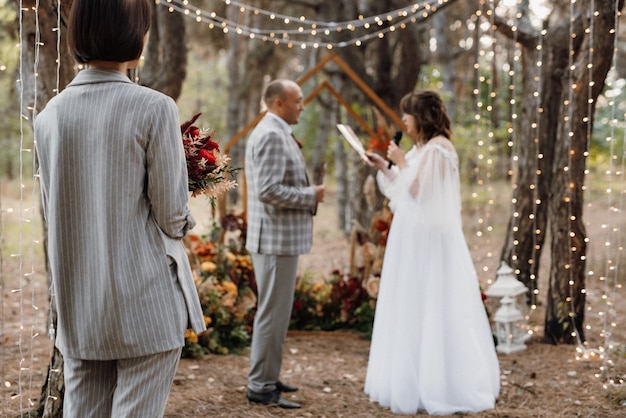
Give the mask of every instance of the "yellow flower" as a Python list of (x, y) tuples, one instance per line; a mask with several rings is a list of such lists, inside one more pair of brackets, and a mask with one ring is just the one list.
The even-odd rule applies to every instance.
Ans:
[(227, 281), (225, 281), (221, 283), (222, 288), (228, 293), (232, 293), (236, 295), (238, 294), (238, 290), (236, 285), (234, 283)]
[(211, 317), (203, 316), (204, 321), (205, 325), (206, 326), (207, 326), (212, 323), (212, 319)]
[(198, 337), (194, 331), (190, 329), (187, 329), (185, 332), (185, 339), (186, 339), (191, 343), (197, 343), (198, 341)]
[(323, 289), (324, 287), (323, 283), (319, 282), (318, 282), (314, 284), (312, 288), (312, 292), (316, 293)]
[(231, 252), (229, 251), (226, 251), (225, 254), (226, 259), (232, 263), (233, 261), (234, 263), (237, 257)]
[(217, 267), (218, 266), (214, 263), (210, 261), (204, 261), (201, 265), (201, 270), (205, 272), (213, 272)]
[(245, 255), (241, 255), (237, 257), (237, 263), (243, 268), (247, 268), (250, 266), (251, 262), (249, 258), (250, 257)]

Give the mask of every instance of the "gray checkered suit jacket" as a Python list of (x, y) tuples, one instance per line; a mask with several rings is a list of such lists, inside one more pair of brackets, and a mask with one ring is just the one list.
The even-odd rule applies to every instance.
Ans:
[(178, 348), (184, 344), (184, 329), (189, 322), (197, 333), (205, 329), (200, 305), (185, 250), (180, 240), (195, 223), (188, 209), (187, 175), (176, 104), (172, 99), (156, 91), (135, 84), (119, 71), (87, 69), (80, 72), (64, 91), (50, 101), (34, 122), (36, 148), (39, 160), (41, 197), (48, 228), (48, 253), (58, 315), (57, 346), (65, 356), (90, 360), (104, 360), (137, 357)]
[(245, 168), (248, 197), (248, 223), (246, 247), (251, 252), (280, 255), (297, 255), (309, 252), (312, 244), (312, 214), (316, 207), (316, 198), (314, 189), (310, 187), (302, 152), (288, 130), (272, 115), (268, 113), (257, 125), (248, 139), (245, 155)]

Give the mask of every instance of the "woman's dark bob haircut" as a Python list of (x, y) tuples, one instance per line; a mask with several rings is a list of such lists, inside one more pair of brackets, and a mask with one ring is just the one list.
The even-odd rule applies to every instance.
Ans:
[(400, 102), (400, 109), (404, 114), (413, 115), (415, 122), (415, 126), (420, 142), (425, 143), (434, 137), (440, 135), (452, 140), (451, 123), (445, 105), (439, 94), (431, 90), (419, 89), (405, 95)]
[(94, 61), (128, 62), (140, 57), (143, 49), (144, 38), (150, 26), (151, 20), (151, 11), (148, 0), (74, 0), (70, 14), (68, 25), (68, 49), (77, 62), (85, 64)]

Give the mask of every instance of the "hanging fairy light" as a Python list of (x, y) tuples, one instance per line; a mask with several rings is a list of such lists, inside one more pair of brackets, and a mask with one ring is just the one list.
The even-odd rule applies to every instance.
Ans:
[(574, 270), (572, 267), (575, 262), (574, 257), (574, 251), (572, 241), (575, 236), (575, 232), (571, 226), (575, 220), (572, 211), (572, 200), (574, 183), (570, 167), (572, 167), (572, 156), (574, 152), (572, 148), (572, 138), (574, 137), (573, 124), (573, 112), (574, 92), (577, 88), (574, 78), (575, 65), (573, 60), (575, 55), (574, 42), (576, 35), (574, 27), (575, 17), (575, 8), (576, 0), (571, 0), (569, 10), (569, 38), (568, 42), (569, 52), (568, 56), (567, 95), (564, 105), (566, 109), (564, 120), (564, 125), (567, 131), (566, 139), (568, 146), (568, 154), (567, 163), (563, 170), (568, 178), (568, 188), (565, 195), (564, 202), (567, 208), (568, 219), (570, 220), (570, 230), (568, 236), (568, 258), (565, 263), (564, 267), (568, 275), (568, 295), (565, 300), (568, 304), (568, 316), (571, 328), (571, 335), (576, 341), (579, 348), (584, 350), (583, 343), (577, 330), (575, 325)]
[(538, 238), (543, 232), (539, 227), (537, 221), (537, 214), (542, 203), (540, 197), (539, 191), (540, 177), (542, 175), (539, 164), (543, 157), (539, 147), (541, 127), (541, 115), (543, 111), (540, 98), (543, 79), (543, 52), (544, 38), (547, 32), (544, 28), (539, 33), (537, 45), (535, 46), (537, 56), (535, 72), (533, 79), (534, 88), (532, 94), (535, 104), (532, 114), (534, 118), (531, 122), (531, 128), (532, 138), (531, 145), (533, 149), (532, 155), (534, 155), (533, 180), (529, 186), (532, 192), (532, 209), (529, 215), (532, 219), (532, 248), (530, 258), (528, 261), (530, 267), (529, 276), (531, 293), (530, 306), (530, 311), (525, 318), (528, 323), (530, 316), (537, 310), (537, 300), (539, 292), (538, 287), (536, 284), (538, 269), (538, 264), (537, 255), (541, 249)]
[[(155, 0), (155, 4), (167, 7), (170, 12), (177, 12), (192, 18), (199, 23), (205, 23), (211, 29), (220, 29), (225, 33), (232, 30), (239, 35), (254, 39), (258, 39), (278, 45), (282, 44), (290, 48), (299, 47), (303, 49), (310, 47), (315, 48), (324, 47), (328, 49), (362, 45), (365, 42), (375, 39), (382, 39), (389, 33), (426, 19), (450, 1), (448, 0), (428, 0), (405, 7), (367, 18), (362, 16), (357, 19), (343, 22), (326, 22), (309, 19), (304, 16), (292, 16), (280, 14), (244, 4), (236, 1), (224, 0), (225, 5), (236, 7), (240, 13), (250, 13), (267, 17), (271, 22), (281, 26), (265, 29), (247, 26), (192, 5), (186, 0)], [(332, 36), (345, 30), (354, 32), (358, 29), (370, 32), (359, 36), (355, 36), (348, 40), (337, 42), (332, 40)]]
[[(18, 78), (16, 82), (18, 87), (20, 144), (19, 149), (19, 173), (20, 201), (18, 210), (19, 220), (19, 236), (16, 251), (9, 256), (16, 261), (19, 274), (16, 288), (10, 291), (10, 295), (19, 299), (16, 303), (19, 308), (18, 346), (19, 352), (19, 366), (17, 386), (20, 407), (21, 411), (34, 405), (32, 398), (28, 398), (28, 405), (24, 405), (23, 389), (33, 394), (33, 373), (34, 351), (39, 335), (36, 325), (36, 316), (39, 309), (35, 301), (35, 289), (32, 283), (35, 272), (35, 244), (39, 243), (35, 236), (34, 221), (38, 213), (36, 209), (36, 187), (31, 187), (30, 196), (27, 195), (29, 186), (26, 176), (25, 168), (28, 164), (35, 171), (35, 161), (33, 149), (26, 144), (25, 122), (33, 119), (36, 111), (37, 97), (39, 54), (42, 45), (39, 29), (39, 17), (38, 2), (33, 6), (26, 7), (21, 1), (18, 10), (19, 48)], [(32, 44), (34, 56), (33, 69), (34, 103), (26, 109), (25, 102), (24, 79), (26, 77), (23, 47), (24, 16), (35, 21), (35, 31)], [(14, 208), (2, 209), (2, 214), (15, 212)]]
[[(609, 144), (610, 152), (609, 167), (605, 173), (608, 184), (606, 189), (607, 207), (607, 222), (601, 226), (605, 231), (605, 261), (604, 274), (598, 278), (601, 291), (601, 300), (600, 309), (596, 314), (601, 328), (599, 334), (601, 345), (596, 349), (579, 350), (580, 357), (587, 358), (597, 354), (602, 361), (600, 370), (595, 376), (604, 380), (603, 386), (607, 388), (610, 384), (623, 384), (620, 378), (617, 382), (611, 372), (614, 366), (611, 354), (614, 350), (613, 341), (613, 332), (617, 324), (614, 305), (618, 292), (621, 288), (619, 281), (619, 263), (623, 250), (620, 227), (623, 220), (622, 215), (624, 208), (624, 173), (626, 162), (626, 152), (624, 145), (626, 137), (622, 139), (622, 148), (621, 163), (617, 165), (618, 157), (616, 153), (617, 142), (615, 135), (615, 128), (618, 123), (616, 116), (615, 90), (611, 89), (612, 83), (609, 75), (607, 79), (607, 96), (611, 110), (611, 116), (609, 121), (610, 135), (605, 139)], [(614, 27), (608, 30), (615, 36), (613, 49), (614, 53), (613, 62), (615, 62), (618, 42), (617, 31), (619, 20), (619, 11), (616, 1)], [(589, 52), (590, 59), (587, 67), (589, 72), (588, 97), (588, 107), (592, 107), (592, 90), (593, 86), (591, 58), (594, 54), (591, 46)], [(593, 36), (593, 21), (598, 15), (593, 1), (591, 5), (592, 15), (589, 35)], [(615, 184), (618, 179), (623, 187), (616, 200), (614, 193)], [(588, 276), (593, 277), (593, 271), (589, 271)], [(614, 64), (609, 73), (615, 71)], [(586, 329), (590, 332), (591, 328), (588, 324)]]
[[(513, 43), (514, 47), (513, 56), (513, 62), (508, 64), (508, 69), (507, 73), (509, 81), (508, 89), (509, 91), (509, 101), (511, 117), (507, 131), (509, 138), (507, 145), (511, 152), (511, 170), (508, 174), (515, 180), (512, 186), (514, 190), (518, 190), (519, 186), (515, 181), (516, 177), (513, 172), (519, 161), (518, 149), (517, 132), (516, 127), (517, 123), (516, 78), (516, 71), (519, 60), (520, 49), (517, 40), (518, 35), (517, 24), (518, 26), (519, 13), (516, 12), (514, 22), (511, 27), (511, 31), (513, 35)], [(520, 214), (516, 209), (513, 213), (514, 222), (513, 227), (514, 237), (518, 235), (519, 230)], [(517, 261), (519, 256), (518, 251), (519, 239), (515, 238), (513, 244), (512, 260)], [(513, 207), (517, 206), (515, 197), (512, 201)], [(514, 274), (519, 275), (520, 271), (517, 267)], [(520, 0), (516, 2), (520, 5)]]
[[(539, 147), (539, 125), (540, 115), (539, 102), (541, 86), (541, 65), (544, 30), (540, 33), (539, 40), (536, 50), (538, 55), (535, 72), (535, 76), (533, 80), (535, 87), (532, 94), (536, 102), (535, 110), (532, 114), (535, 119), (531, 121), (531, 131), (533, 136), (532, 145), (534, 152), (534, 173), (532, 183), (528, 185), (533, 197), (532, 209), (528, 216), (533, 225), (532, 242), (532, 248), (530, 258), (522, 261), (528, 264), (530, 281), (534, 282), (536, 278), (536, 268), (535, 259), (538, 251), (537, 236), (540, 232), (537, 225), (537, 210), (540, 203), (538, 187), (539, 177), (538, 161)], [(518, 153), (521, 145), (517, 137), (518, 119), (517, 106), (518, 82), (517, 77), (520, 66), (521, 50), (518, 40), (518, 27), (521, 13), (516, 10), (511, 30), (513, 37), (512, 41), (514, 46), (513, 59), (509, 66), (507, 74), (509, 78), (508, 88), (510, 97), (509, 101), (511, 117), (507, 132), (510, 138), (507, 145), (511, 151), (511, 167), (509, 174), (513, 180), (512, 186), (514, 190), (520, 189), (520, 185), (516, 183), (517, 177), (514, 173), (518, 166), (520, 158)], [(534, 284), (530, 286), (531, 294), (529, 310), (524, 303), (522, 312), (524, 316), (523, 329), (526, 339), (535, 332), (529, 324), (532, 314), (536, 311), (538, 290)], [(515, 262), (519, 257), (518, 249), (520, 244), (519, 233), (526, 234), (527, 231), (520, 231), (521, 213), (513, 209), (513, 248), (511, 259)], [(513, 208), (517, 207), (517, 200), (514, 196), (511, 202)], [(520, 268), (515, 268), (515, 276), (521, 273)], [(517, 0), (518, 9), (522, 0)]]
[[(486, 11), (487, 15), (482, 24), (477, 24), (476, 29), (478, 33), (478, 53), (477, 60), (474, 64), (474, 68), (477, 74), (476, 84), (473, 91), (475, 98), (477, 130), (477, 162), (473, 170), (476, 178), (477, 190), (472, 191), (472, 199), (476, 200), (476, 205), (483, 205), (483, 213), (477, 213), (476, 225), (476, 236), (482, 241), (480, 248), (491, 248), (493, 228), (492, 221), (492, 211), (495, 200), (493, 196), (493, 187), (491, 183), (493, 160), (492, 156), (493, 148), (493, 140), (495, 136), (492, 123), (493, 101), (496, 96), (492, 79), (481, 74), (482, 62), (490, 63), (494, 62), (496, 45), (494, 18), (494, 4), (493, 0), (480, 0), (483, 7), (488, 1), (489, 7)], [(486, 254), (478, 255), (476, 261), (478, 270), (485, 274), (489, 273), (493, 254), (491, 250), (487, 250)], [(476, 14), (478, 21), (483, 14), (480, 7)], [(487, 284), (491, 284), (492, 280), (488, 277)], [(485, 204), (480, 201), (486, 199)]]
[[(621, 241), (621, 232), (619, 228), (623, 220), (623, 214), (625, 207), (625, 197), (626, 189), (624, 191), (626, 163), (626, 130), (624, 130), (621, 146), (622, 150), (620, 170), (614, 174), (615, 179), (619, 178), (622, 188), (617, 207), (611, 212), (614, 218), (616, 217), (614, 224), (616, 225), (614, 232), (617, 241), (614, 247), (614, 257), (615, 261), (610, 281), (606, 281), (603, 299), (607, 301), (607, 307), (613, 308), (613, 302), (619, 297), (617, 293), (621, 290), (622, 285), (619, 281), (619, 263), (623, 249), (623, 245)], [(607, 309), (607, 314), (603, 316), (603, 319), (601, 335), (604, 339), (604, 346), (608, 349), (602, 367), (602, 374), (606, 382), (613, 384), (622, 384), (621, 378), (618, 382), (608, 372), (614, 365), (610, 356), (613, 348), (612, 343), (612, 339), (613, 331), (617, 325), (616, 321), (616, 317), (614, 309)], [(615, 16), (614, 27), (609, 31), (615, 36), (614, 41), (614, 56), (613, 63), (617, 60), (618, 31), (620, 14), (617, 0), (615, 1)], [(615, 144), (615, 128), (617, 125), (616, 110), (617, 102), (613, 99), (611, 105), (611, 124), (610, 122), (611, 133), (609, 139), (614, 150)], [(626, 119), (626, 114), (622, 113), (622, 118)], [(613, 161), (613, 151), (611, 154), (611, 161)], [(622, 126), (626, 125), (622, 119)], [(608, 87), (612, 87), (609, 81)], [(614, 63), (612, 69), (614, 72)]]

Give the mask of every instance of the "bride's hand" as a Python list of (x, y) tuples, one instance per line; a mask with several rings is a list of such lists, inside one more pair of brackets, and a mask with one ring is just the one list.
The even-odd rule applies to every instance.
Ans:
[(376, 168), (380, 170), (384, 169), (386, 167), (387, 161), (378, 154), (376, 153), (370, 152), (366, 152), (366, 154), (369, 160), (367, 163), (371, 166)]
[(387, 153), (387, 157), (389, 161), (391, 161), (399, 167), (404, 167), (406, 164), (405, 155), (403, 151), (392, 141), (391, 141), (388, 147)]

